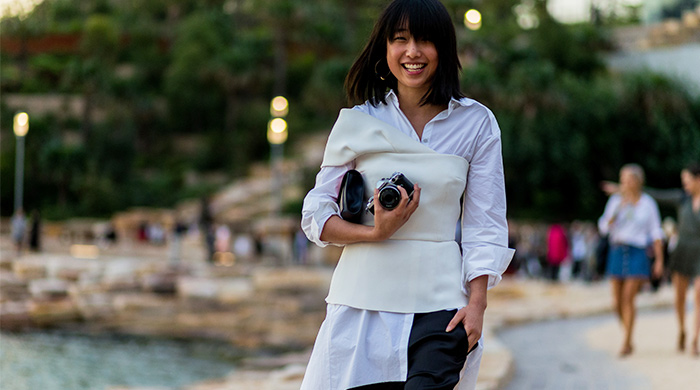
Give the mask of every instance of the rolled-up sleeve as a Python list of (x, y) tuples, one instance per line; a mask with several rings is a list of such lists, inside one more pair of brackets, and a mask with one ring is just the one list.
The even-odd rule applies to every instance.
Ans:
[(462, 232), (461, 240), (463, 253), (462, 274), (462, 283), (465, 294), (469, 294), (469, 281), (481, 276), (487, 275), (489, 279), (488, 284), (489, 289), (497, 285), (510, 262), (514, 253), (513, 249), (508, 248), (508, 230), (506, 216), (506, 200), (501, 147), (500, 130), (494, 117), (490, 114), (481, 124), (480, 133), (471, 158), (463, 207)]
[(343, 176), (348, 170), (353, 168), (353, 164), (349, 163), (344, 166), (330, 166), (322, 167), (316, 177), (316, 182), (314, 188), (308, 193), (304, 199), (302, 210), (301, 227), (308, 239), (320, 247), (324, 247), (333, 243), (323, 241), (320, 239), (323, 228), (328, 219), (334, 215), (340, 215), (340, 211), (337, 202), (337, 196)]

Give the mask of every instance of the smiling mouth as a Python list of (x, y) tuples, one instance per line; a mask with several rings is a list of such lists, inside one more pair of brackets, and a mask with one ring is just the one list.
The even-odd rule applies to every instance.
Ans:
[(403, 64), (403, 67), (409, 71), (417, 71), (422, 69), (425, 68), (426, 64), (411, 64), (405, 63), (407, 64)]

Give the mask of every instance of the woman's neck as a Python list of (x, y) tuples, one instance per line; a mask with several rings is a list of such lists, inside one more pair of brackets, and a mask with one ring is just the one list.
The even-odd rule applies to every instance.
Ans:
[(411, 123), (418, 137), (422, 139), (423, 129), (428, 122), (438, 114), (448, 107), (446, 106), (427, 104), (421, 105), (423, 94), (416, 91), (403, 91), (398, 93), (397, 93), (400, 109)]
[(622, 195), (623, 201), (634, 204), (638, 202), (641, 197), (642, 193), (641, 191), (629, 191), (627, 192), (623, 192)]

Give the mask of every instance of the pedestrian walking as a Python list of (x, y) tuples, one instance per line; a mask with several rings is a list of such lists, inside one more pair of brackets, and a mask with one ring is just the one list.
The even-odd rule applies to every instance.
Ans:
[(686, 196), (679, 202), (678, 213), (678, 233), (677, 242), (670, 256), (669, 267), (673, 284), (675, 288), (675, 306), (679, 325), (678, 348), (681, 352), (685, 350), (686, 342), (685, 322), (686, 302), (686, 296), (689, 285), (693, 282), (695, 318), (692, 334), (691, 353), (695, 356), (700, 356), (699, 342), (700, 328), (700, 164), (691, 164), (681, 171), (681, 180)]
[[(353, 108), (342, 110), (331, 132), (315, 187), (306, 195), (302, 212), (302, 228), (310, 240), (323, 247), (329, 244), (345, 246), (330, 285), (326, 319), (320, 327), (301, 389), (327, 390), (372, 389), (474, 389), (483, 348), (482, 333), (487, 289), (498, 284), (514, 253), (506, 247), (508, 239), (500, 131), (492, 112), (476, 101), (464, 97), (459, 88), (459, 64), (454, 27), (449, 12), (438, 0), (396, 0), (389, 4), (376, 23), (366, 46), (351, 68), (346, 79), (346, 90), (351, 101), (361, 103)], [(374, 195), (368, 206), (375, 214), (364, 213), (362, 224), (342, 220), (336, 200), (343, 176), (352, 168), (363, 174), (366, 196)], [(401, 183), (381, 194), (374, 184), (384, 178), (380, 183)], [(462, 209), (461, 239), (457, 242), (455, 228)], [(380, 201), (385, 195), (393, 201)]]
[[(682, 189), (661, 189), (649, 188), (645, 189), (652, 198), (661, 204), (677, 207), (678, 224), (674, 224), (671, 220), (665, 221), (667, 245), (667, 252), (669, 256), (668, 266), (675, 292), (675, 308), (679, 326), (677, 345), (679, 352), (685, 351), (687, 338), (685, 329), (686, 299), (687, 292), (692, 281), (694, 298), (695, 316), (691, 345), (691, 355), (700, 356), (699, 340), (700, 326), (700, 164), (694, 162), (687, 165), (681, 172)], [(605, 182), (604, 190), (611, 195), (619, 190), (617, 183)]]
[(610, 246), (607, 263), (607, 272), (611, 281), (614, 309), (623, 326), (624, 332), (623, 344), (620, 353), (621, 358), (633, 352), (632, 336), (636, 314), (635, 302), (636, 296), (643, 284), (648, 281), (652, 273), (650, 260), (647, 254), (647, 247), (652, 246), (655, 260), (653, 264), (653, 274), (659, 278), (663, 271), (663, 233), (661, 227), (660, 216), (657, 204), (652, 197), (642, 191), (644, 180), (644, 172), (640, 165), (627, 163), (620, 171), (620, 181), (619, 192), (612, 195), (607, 202), (604, 212), (598, 221), (598, 226), (601, 234), (608, 235)]

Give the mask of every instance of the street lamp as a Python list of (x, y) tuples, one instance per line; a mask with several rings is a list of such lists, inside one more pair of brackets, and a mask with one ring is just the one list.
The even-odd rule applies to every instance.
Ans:
[(283, 154), (283, 148), (288, 136), (288, 127), (287, 123), (283, 118), (289, 113), (289, 105), (287, 99), (282, 96), (277, 96), (271, 100), (270, 107), (270, 113), (272, 118), (268, 123), (267, 134), (267, 138), (271, 148), (270, 159), (272, 174), (271, 190), (274, 201), (273, 208), (274, 215), (279, 215), (282, 207), (282, 187), (281, 162)]
[(13, 129), (16, 139), (16, 155), (15, 190), (15, 197), (14, 208), (16, 212), (22, 208), (23, 188), (24, 162), (24, 140), (29, 128), (29, 118), (27, 113), (23, 112), (19, 112), (14, 116)]

